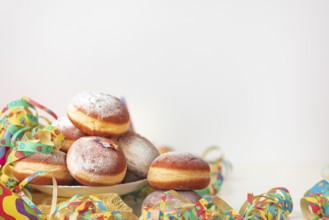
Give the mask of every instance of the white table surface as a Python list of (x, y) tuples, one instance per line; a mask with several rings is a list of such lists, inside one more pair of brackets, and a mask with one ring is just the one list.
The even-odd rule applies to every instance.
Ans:
[(304, 164), (300, 163), (282, 164), (242, 164), (234, 164), (233, 171), (231, 174), (226, 176), (221, 190), (218, 195), (220, 197), (235, 209), (238, 211), (247, 198), (247, 194), (251, 192), (255, 195), (267, 192), (269, 190), (274, 187), (285, 187), (290, 191), (293, 202), (293, 211), (289, 218), (290, 219), (303, 219), (300, 206), (300, 200), (305, 192), (322, 179), (324, 179), (320, 172), (326, 164)]

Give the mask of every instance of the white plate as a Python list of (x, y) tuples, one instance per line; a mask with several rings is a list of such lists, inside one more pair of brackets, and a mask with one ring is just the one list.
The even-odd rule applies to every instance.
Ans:
[[(65, 197), (71, 197), (77, 194), (89, 195), (93, 194), (112, 193), (116, 193), (120, 195), (128, 194), (129, 193), (139, 189), (147, 183), (147, 179), (143, 179), (135, 182), (120, 184), (112, 186), (101, 186), (97, 187), (83, 186), (58, 186), (58, 196)], [(45, 193), (52, 195), (53, 190), (53, 186), (51, 185), (39, 185), (29, 184), (31, 187)]]

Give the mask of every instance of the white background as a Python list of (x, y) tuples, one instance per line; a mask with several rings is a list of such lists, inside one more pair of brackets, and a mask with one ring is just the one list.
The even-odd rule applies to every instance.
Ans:
[(81, 91), (94, 90), (126, 98), (133, 122), (137, 131), (157, 145), (169, 145), (180, 151), (189, 151), (199, 155), (208, 145), (215, 144), (222, 146), (227, 158), (237, 167), (242, 164), (289, 164), (293, 167), (297, 163), (306, 166), (315, 163), (322, 165), (328, 164), (329, 127), (329, 1), (178, 1), (1, 1), (0, 6), (0, 42), (1, 106), (25, 95), (29, 96), (52, 109), (61, 116), (65, 115), (68, 102)]
[(0, 42), (1, 106), (24, 95), (29, 96), (52, 109), (60, 115), (65, 115), (67, 103), (80, 91), (93, 90), (126, 97), (136, 130), (158, 145), (167, 144), (179, 150), (199, 153), (210, 144), (220, 144), (229, 158), (234, 161), (306, 161), (328, 161), (329, 145), (329, 2), (325, 1), (283, 1), (279, 2), (257, 1), (111, 1), (1, 1), (0, 6)]

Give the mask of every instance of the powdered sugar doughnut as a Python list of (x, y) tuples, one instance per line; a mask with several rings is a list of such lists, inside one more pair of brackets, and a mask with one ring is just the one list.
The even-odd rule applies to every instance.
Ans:
[(57, 181), (57, 185), (69, 185), (73, 182), (73, 178), (70, 174), (67, 168), (66, 161), (66, 153), (61, 151), (57, 151), (50, 154), (35, 153), (31, 155), (21, 159), (14, 163), (14, 167), (13, 174), (15, 178), (17, 178), (20, 182), (29, 176), (38, 171), (44, 171), (48, 174), (43, 174), (33, 179), (30, 183), (38, 185), (52, 185), (52, 175)]
[(115, 137), (125, 133), (129, 128), (130, 120), (128, 111), (125, 104), (123, 103), (117, 98), (113, 96), (102, 93), (96, 92), (83, 92), (74, 97), (70, 103), (67, 108), (67, 114), (72, 123), (79, 129), (86, 133), (90, 135), (103, 136)]
[[(159, 211), (162, 197), (164, 196), (166, 191), (160, 190), (151, 193), (145, 198), (142, 204), (142, 213), (144, 208), (151, 212), (151, 216), (149, 216), (150, 218), (155, 219), (159, 219)], [(169, 193), (167, 196), (166, 200), (167, 204), (173, 204), (171, 205), (167, 205), (163, 211), (167, 213), (174, 213), (178, 211), (179, 211), (179, 209), (176, 204), (181, 203), (183, 202), (178, 198), (173, 196)], [(186, 199), (190, 204), (194, 204), (198, 202), (202, 197), (197, 193), (194, 191), (177, 191), (178, 194)]]
[(140, 178), (146, 178), (149, 168), (152, 162), (155, 158), (159, 156), (159, 153), (157, 149), (150, 141), (136, 133), (132, 132), (128, 132), (117, 139), (120, 146), (121, 146), (124, 152), (127, 161), (128, 171), (132, 174)]
[(106, 138), (100, 137), (90, 136), (88, 137), (83, 137), (74, 142), (69, 150), (67, 154), (67, 166), (69, 171), (74, 178), (79, 182), (84, 185), (93, 186), (108, 186), (117, 184), (121, 182), (124, 178), (126, 171), (127, 167), (125, 158), (124, 154), (122, 150), (113, 140)]
[(168, 189), (181, 190), (191, 190), (202, 189), (208, 186), (210, 179), (210, 168), (208, 163), (200, 158), (189, 153), (172, 152), (168, 152), (157, 157), (152, 163), (149, 170), (147, 178), (150, 185), (156, 189), (163, 189), (170, 190)]
[(58, 128), (63, 134), (65, 139), (63, 146), (59, 149), (62, 151), (67, 152), (70, 147), (74, 141), (84, 136), (86, 136), (86, 134), (81, 131), (72, 124), (70, 120), (66, 117), (62, 117), (52, 123), (53, 126)]

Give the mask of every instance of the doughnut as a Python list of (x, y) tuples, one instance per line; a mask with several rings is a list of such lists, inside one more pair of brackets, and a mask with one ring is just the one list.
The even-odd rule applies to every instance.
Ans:
[(67, 114), (71, 122), (80, 130), (84, 132), (89, 135), (97, 136), (112, 137), (116, 137), (121, 135), (125, 133), (129, 129), (130, 121), (129, 114), (125, 104), (123, 103), (117, 98), (113, 96), (102, 93), (96, 92), (83, 92), (74, 97), (67, 107)]
[(70, 148), (67, 154), (67, 166), (69, 171), (73, 177), (79, 182), (84, 185), (93, 186), (108, 186), (117, 184), (122, 182), (123, 178), (124, 179), (127, 167), (125, 156), (121, 148), (113, 140), (103, 137), (89, 136), (87, 137), (83, 137), (74, 142)]
[(159, 152), (157, 149), (150, 141), (136, 133), (132, 132), (128, 132), (117, 139), (120, 146), (123, 150), (127, 161), (128, 171), (133, 175), (141, 179), (146, 178), (150, 165), (155, 158), (159, 156)]
[(200, 158), (189, 153), (173, 152), (168, 152), (157, 157), (152, 163), (149, 170), (147, 178), (149, 183), (153, 188), (158, 189), (163, 189), (167, 190), (171, 189), (176, 190), (191, 190), (202, 189), (208, 186), (210, 179), (210, 168), (208, 163)]
[(63, 146), (59, 149), (62, 151), (67, 152), (70, 147), (74, 141), (75, 141), (81, 137), (85, 136), (87, 135), (75, 127), (67, 117), (62, 117), (52, 123), (52, 126), (56, 127), (63, 133), (65, 140)]
[(57, 151), (50, 154), (35, 153), (31, 155), (21, 159), (17, 161), (12, 165), (14, 165), (13, 174), (16, 179), (20, 182), (29, 176), (38, 171), (44, 171), (48, 173), (43, 175), (39, 175), (29, 183), (39, 185), (52, 185), (52, 175), (57, 181), (57, 185), (69, 185), (73, 182), (73, 178), (70, 174), (67, 168), (66, 161), (66, 153), (61, 151)]
[[(142, 213), (144, 208), (152, 212), (150, 218), (155, 219), (159, 219), (159, 209), (160, 207), (161, 199), (165, 194), (166, 190), (159, 190), (151, 193), (145, 198), (142, 204)], [(169, 193), (167, 196), (166, 200), (167, 204), (175, 204), (173, 205), (166, 205), (166, 207), (164, 211), (167, 213), (174, 213), (180, 210), (179, 209), (177, 205), (177, 204), (182, 202), (179, 198), (175, 197)], [(181, 196), (185, 198), (190, 204), (194, 204), (198, 202), (202, 197), (197, 193), (194, 191), (175, 191)]]

